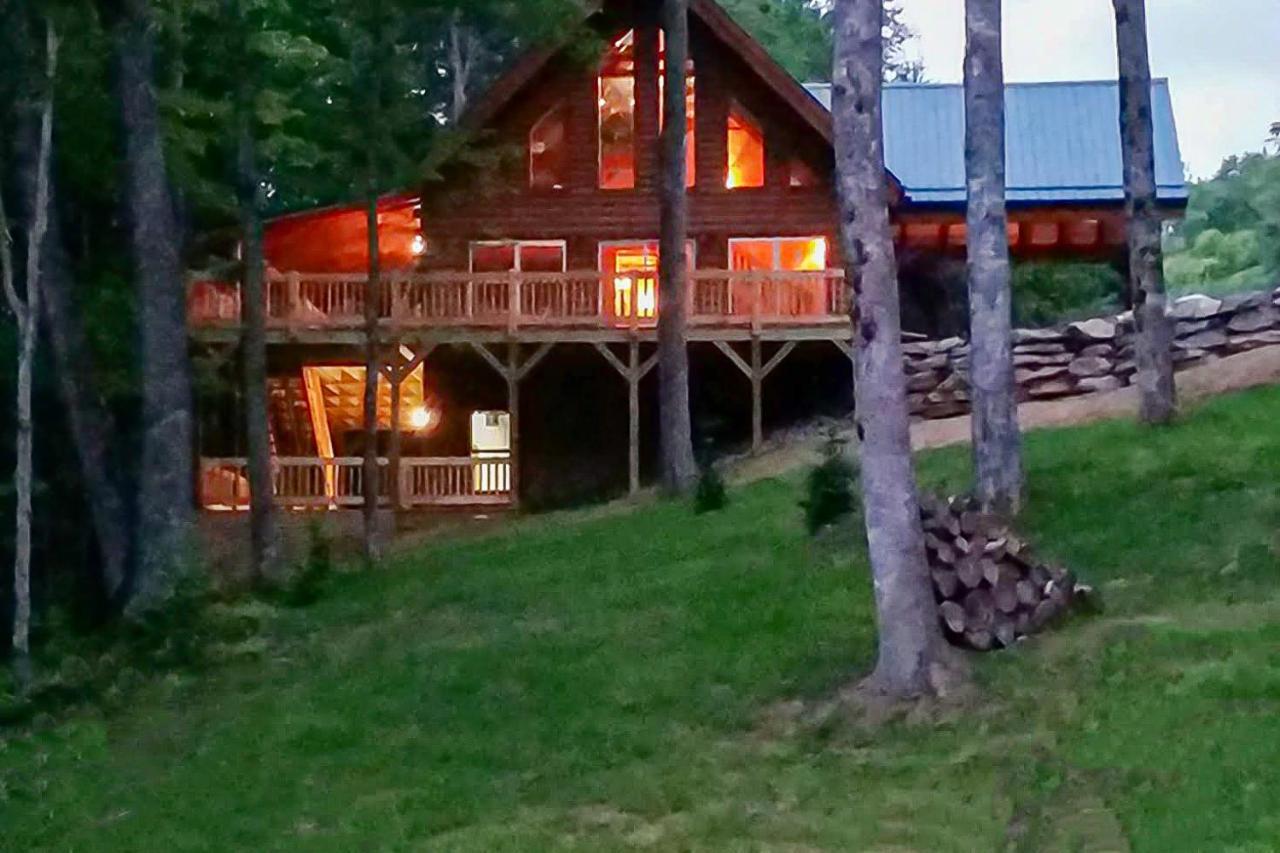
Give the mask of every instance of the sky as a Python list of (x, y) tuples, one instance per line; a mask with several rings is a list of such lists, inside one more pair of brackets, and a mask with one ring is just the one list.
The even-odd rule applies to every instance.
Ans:
[[(1148, 22), (1153, 75), (1169, 77), (1184, 162), (1194, 178), (1212, 176), (1226, 156), (1261, 149), (1271, 123), (1280, 121), (1280, 0), (1147, 0)], [(1078, 79), (1114, 79), (1117, 71), (1113, 10), (1111, 0), (1004, 0), (1004, 49), (1007, 80), (1011, 82)], [(938, 82), (961, 81), (964, 49), (964, 0), (906, 0), (905, 17), (919, 37), (910, 50), (925, 61), (927, 79)]]

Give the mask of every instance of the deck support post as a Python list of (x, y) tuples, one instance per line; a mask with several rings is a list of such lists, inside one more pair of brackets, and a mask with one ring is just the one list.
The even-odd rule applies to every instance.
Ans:
[(629, 392), (629, 494), (634, 495), (640, 490), (640, 450), (639, 446), (640, 436), (639, 407), (639, 341), (633, 336), (629, 342), (629, 373), (627, 377)]
[(762, 345), (758, 335), (753, 335), (750, 343), (751, 367), (750, 378), (752, 389), (752, 454), (759, 453), (763, 446), (762, 369)]
[(656, 365), (658, 357), (656, 352), (642, 363), (640, 356), (640, 341), (633, 333), (628, 342), (628, 361), (624, 363), (616, 356), (606, 343), (593, 341), (593, 346), (606, 360), (628, 383), (629, 409), (629, 494), (633, 496), (639, 492), (641, 487), (640, 444), (640, 410), (639, 391), (640, 383)]
[(794, 350), (797, 344), (795, 341), (786, 341), (767, 362), (763, 362), (763, 343), (758, 336), (752, 336), (750, 344), (750, 362), (746, 361), (727, 341), (715, 341), (715, 346), (750, 380), (752, 392), (752, 452), (757, 453), (763, 448), (763, 382)]
[(510, 474), (511, 504), (514, 509), (518, 509), (520, 500), (520, 463), (519, 442), (520, 438), (519, 419), (519, 388), (520, 384), (519, 361), (519, 343), (513, 340), (508, 345), (506, 371), (506, 377), (508, 396), (508, 408), (510, 420), (510, 449), (511, 461)]
[(383, 361), (383, 372), (389, 382), (391, 395), (389, 461), (388, 479), (389, 501), (394, 514), (407, 508), (407, 491), (403, 481), (401, 461), (402, 453), (401, 441), (402, 423), (401, 410), (403, 381), (424, 362), (437, 345), (433, 344), (419, 344), (417, 351), (410, 360), (405, 358), (399, 346), (394, 347)]
[(508, 342), (505, 362), (493, 353), (485, 344), (474, 341), (469, 342), (473, 350), (485, 360), (506, 382), (508, 395), (508, 412), (510, 419), (510, 455), (511, 459), (510, 476), (511, 506), (518, 509), (519, 501), (519, 384), (546, 356), (554, 346), (553, 342), (542, 343), (528, 358), (521, 362), (519, 341), (513, 339)]

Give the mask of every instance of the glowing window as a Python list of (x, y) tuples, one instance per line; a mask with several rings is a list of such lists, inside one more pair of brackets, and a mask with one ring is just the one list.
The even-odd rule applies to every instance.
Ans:
[(727, 189), (763, 187), (765, 180), (765, 146), (763, 133), (759, 125), (738, 104), (731, 106), (728, 122), (728, 166), (726, 184)]
[(821, 237), (741, 239), (730, 240), (731, 269), (745, 271), (821, 271), (827, 269), (827, 240)]
[(499, 242), (474, 242), (470, 246), (471, 271), (477, 273), (490, 273), (520, 271), (531, 272), (563, 272), (566, 268), (566, 249), (564, 241), (503, 241)]
[(635, 134), (635, 70), (634, 51), (635, 33), (632, 29), (617, 39), (605, 59), (598, 82), (599, 187), (603, 189), (633, 189), (636, 181)]
[(612, 288), (612, 307), (614, 317), (618, 319), (631, 319), (650, 320), (656, 318), (658, 301), (657, 289), (658, 281), (658, 247), (656, 243), (631, 244), (603, 246), (601, 252), (601, 267), (608, 275)]
[(535, 123), (530, 133), (530, 185), (533, 189), (548, 190), (564, 188), (567, 169), (566, 130), (566, 109), (562, 103), (553, 108)]

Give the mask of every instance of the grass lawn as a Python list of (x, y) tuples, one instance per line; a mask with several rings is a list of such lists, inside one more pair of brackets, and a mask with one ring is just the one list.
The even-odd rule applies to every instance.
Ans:
[[(869, 668), (875, 643), (865, 556), (809, 542), (800, 528), (799, 475), (734, 491), (726, 512), (698, 518), (682, 505), (524, 521), (495, 536), (433, 545), (373, 576), (344, 576), (322, 603), (275, 617), (265, 657), (146, 686), (123, 714), (77, 713), (51, 730), (0, 738), (0, 846), (14, 850), (335, 850), (526, 851), (547, 850), (1280, 850), (1280, 571), (1274, 549), (1280, 519), (1280, 388), (1215, 401), (1173, 428), (1152, 433), (1123, 422), (1032, 434), (1027, 449), (1032, 498), (1024, 527), (1046, 554), (1065, 560), (1105, 591), (1108, 613), (976, 663), (982, 701), (929, 720), (907, 719), (871, 730), (842, 722), (817, 729), (784, 725), (783, 702), (825, 696)], [(964, 450), (922, 456), (920, 477), (928, 485), (960, 489), (967, 473)]]

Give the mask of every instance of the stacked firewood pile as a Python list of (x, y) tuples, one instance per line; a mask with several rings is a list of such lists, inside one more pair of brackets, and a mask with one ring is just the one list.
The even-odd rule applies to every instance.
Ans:
[(983, 651), (1012, 646), (1019, 638), (1040, 632), (1069, 611), (1077, 600), (1091, 595), (1091, 590), (1078, 584), (1071, 571), (1038, 561), (1027, 544), (1013, 533), (1004, 519), (978, 511), (975, 502), (967, 498), (938, 499), (925, 497), (921, 509), (932, 582), (946, 634), (952, 644)]

